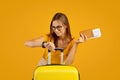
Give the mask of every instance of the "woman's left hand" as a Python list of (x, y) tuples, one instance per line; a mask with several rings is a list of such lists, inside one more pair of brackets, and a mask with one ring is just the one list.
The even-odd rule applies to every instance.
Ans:
[(76, 44), (82, 43), (86, 41), (87, 40), (87, 36), (82, 34), (80, 34), (80, 37), (76, 40)]

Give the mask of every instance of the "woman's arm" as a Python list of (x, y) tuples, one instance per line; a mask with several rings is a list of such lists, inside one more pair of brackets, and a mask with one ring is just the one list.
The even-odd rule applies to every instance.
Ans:
[(82, 42), (86, 41), (87, 37), (85, 35), (81, 34), (80, 33), (80, 38), (74, 42), (74, 43), (69, 52), (67, 57), (66, 62), (65, 64), (69, 65), (73, 63), (74, 57), (76, 53), (77, 48), (79, 43), (84, 43)]
[(41, 37), (31, 40), (26, 41), (25, 44), (26, 46), (31, 47), (41, 47), (42, 45), (43, 40), (44, 42), (44, 37), (42, 35)]
[[(44, 39), (44, 37), (42, 35), (41, 37), (31, 40), (25, 42), (25, 45), (32, 48), (35, 47), (42, 47), (42, 43), (43, 43)], [(54, 43), (50, 42), (45, 42), (43, 45), (44, 45), (44, 47), (52, 51), (55, 51), (54, 48), (55, 50), (55, 46)]]

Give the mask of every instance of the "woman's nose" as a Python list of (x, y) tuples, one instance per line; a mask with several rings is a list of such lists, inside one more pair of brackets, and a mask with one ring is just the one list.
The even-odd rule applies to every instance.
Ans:
[(54, 31), (57, 32), (58, 30), (56, 27)]

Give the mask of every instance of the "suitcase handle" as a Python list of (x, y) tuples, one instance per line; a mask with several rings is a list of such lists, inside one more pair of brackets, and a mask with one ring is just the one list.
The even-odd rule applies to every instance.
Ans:
[[(63, 48), (55, 48), (55, 50), (59, 50), (61, 53), (60, 58), (61, 56), (60, 60), (60, 64), (63, 64)], [(51, 64), (51, 52), (52, 51), (48, 50), (48, 64)]]
[[(53, 50), (61, 50), (59, 51), (63, 52), (63, 48), (56, 48)], [(51, 52), (49, 49), (48, 52)]]

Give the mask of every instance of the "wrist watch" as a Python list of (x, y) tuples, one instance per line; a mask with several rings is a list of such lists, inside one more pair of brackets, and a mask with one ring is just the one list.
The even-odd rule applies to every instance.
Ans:
[(45, 41), (43, 41), (42, 44), (42, 48), (46, 48), (44, 44), (45, 43), (47, 42)]

